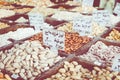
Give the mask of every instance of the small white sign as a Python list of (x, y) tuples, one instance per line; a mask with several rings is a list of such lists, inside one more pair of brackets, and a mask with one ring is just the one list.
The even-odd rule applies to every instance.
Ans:
[(119, 17), (120, 15), (120, 3), (117, 3), (115, 8), (113, 12), (117, 14)]
[(92, 16), (89, 16), (85, 17), (78, 17), (73, 20), (73, 30), (77, 32), (82, 36), (84, 36), (89, 35), (92, 31)]
[(43, 32), (43, 41), (44, 45), (48, 46), (52, 49), (55, 49), (64, 50), (65, 37), (65, 33), (62, 31), (54, 30), (50, 29), (52, 30), (44, 29)]
[(82, 2), (82, 6), (92, 7), (94, 2), (94, 0), (83, 0)]
[(120, 54), (118, 54), (118, 56), (117, 54), (113, 60), (112, 69), (113, 71), (117, 71), (120, 72)]
[(28, 16), (29, 14), (29, 19), (31, 27), (32, 26), (34, 26), (35, 30), (39, 30), (42, 29), (42, 26), (44, 22), (44, 18), (42, 14), (36, 13), (29, 13)]
[(93, 21), (97, 23), (101, 26), (105, 26), (109, 23), (110, 19), (110, 13), (106, 10), (96, 10), (93, 14)]

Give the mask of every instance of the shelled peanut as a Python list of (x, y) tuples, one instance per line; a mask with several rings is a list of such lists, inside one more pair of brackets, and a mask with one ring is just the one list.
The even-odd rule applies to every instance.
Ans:
[(63, 68), (61, 68), (58, 70), (58, 74), (57, 72), (54, 76), (53, 74), (50, 78), (43, 79), (46, 80), (120, 80), (120, 74), (117, 72), (111, 72), (109, 67), (105, 68), (101, 68), (94, 66), (92, 70), (90, 70), (86, 68), (85, 68), (80, 64), (76, 61), (72, 61), (72, 62), (65, 61), (64, 64)]
[(108, 34), (110, 35), (106, 37), (106, 39), (118, 41), (120, 41), (120, 31), (119, 31), (115, 29), (114, 29)]
[(8, 74), (3, 74), (1, 71), (0, 73), (0, 80), (12, 80)]
[(4, 28), (9, 27), (9, 25), (5, 23), (1, 22), (0, 23), (0, 29)]
[(45, 71), (49, 69), (50, 69), (51, 66), (55, 65), (55, 63), (59, 61), (65, 57), (61, 57), (55, 53), (51, 52), (48, 48), (44, 49), (46, 48), (42, 47), (39, 41), (25, 41), (23, 44), (19, 45), (20, 44), (15, 44), (11, 49), (4, 51), (6, 52), (1, 51), (0, 54), (0, 70), (3, 69), (4, 69), (12, 73), (13, 74), (18, 75), (25, 80), (34, 80), (35, 77), (39, 74), (40, 74)]
[[(65, 36), (65, 52), (70, 54), (71, 52), (75, 51), (81, 47), (85, 44), (89, 42), (91, 39), (90, 38), (85, 36), (86, 37), (79, 36), (79, 34), (77, 33), (67, 33), (66, 31)], [(33, 40), (31, 41), (35, 40), (39, 40), (42, 44), (43, 42), (42, 38), (43, 39), (42, 33), (40, 33), (34, 36), (29, 40)]]

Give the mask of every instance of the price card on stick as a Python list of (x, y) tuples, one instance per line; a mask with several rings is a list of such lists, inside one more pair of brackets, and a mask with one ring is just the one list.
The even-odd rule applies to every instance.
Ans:
[(89, 16), (85, 17), (78, 17), (73, 20), (73, 30), (77, 32), (82, 36), (84, 36), (89, 35), (92, 31), (92, 16)]
[(105, 26), (109, 23), (110, 19), (110, 13), (106, 10), (98, 10), (94, 12), (93, 15), (93, 21), (97, 23), (101, 26)]
[(113, 71), (117, 71), (120, 72), (120, 54), (118, 54), (118, 56), (117, 54), (113, 60), (112, 69)]
[(32, 26), (34, 26), (35, 30), (41, 30), (44, 22), (44, 18), (42, 14), (38, 13), (29, 13), (28, 16), (29, 14), (29, 19), (31, 27)]
[(56, 30), (52, 30), (51, 28), (51, 30), (45, 29), (43, 31), (43, 41), (44, 45), (49, 46), (52, 51), (58, 51), (58, 48), (60, 50), (64, 50), (65, 37), (65, 33), (61, 31)]
[(120, 3), (117, 3), (115, 8), (113, 12), (117, 14), (119, 17), (120, 15)]

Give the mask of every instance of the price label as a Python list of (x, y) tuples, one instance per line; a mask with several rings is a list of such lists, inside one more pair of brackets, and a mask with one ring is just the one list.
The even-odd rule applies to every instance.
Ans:
[(79, 17), (74, 19), (73, 22), (73, 27), (74, 31), (78, 32), (81, 36), (85, 36), (90, 34), (92, 31), (92, 17), (90, 16), (86, 16), (88, 17)]
[(82, 6), (87, 6), (92, 7), (94, 2), (94, 0), (83, 0), (82, 2)]
[(31, 27), (32, 26), (34, 26), (35, 30), (39, 30), (42, 29), (42, 26), (44, 22), (44, 18), (42, 14), (36, 13), (29, 13), (28, 16), (29, 14), (29, 19)]
[(110, 13), (106, 10), (98, 10), (94, 12), (93, 15), (93, 21), (97, 23), (101, 26), (105, 26), (109, 23), (110, 19)]
[(118, 54), (118, 56), (117, 54), (113, 60), (112, 69), (113, 71), (117, 71), (120, 72), (120, 54)]
[(43, 41), (44, 45), (46, 45), (50, 47), (51, 49), (55, 49), (64, 50), (64, 45), (65, 37), (65, 33), (61, 31), (56, 30), (52, 30), (51, 28), (51, 30), (45, 29), (43, 31)]
[(117, 14), (119, 17), (120, 15), (120, 3), (117, 3), (115, 8), (113, 12)]

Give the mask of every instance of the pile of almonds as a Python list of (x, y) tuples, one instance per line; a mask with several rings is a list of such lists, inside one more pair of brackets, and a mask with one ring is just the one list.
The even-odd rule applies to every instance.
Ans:
[(1, 51), (0, 54), (0, 69), (4, 69), (16, 75), (18, 75), (25, 80), (34, 80), (35, 77), (39, 74), (40, 74), (45, 71), (49, 69), (51, 69), (49, 68), (59, 61), (63, 59), (63, 57), (61, 57), (57, 54), (50, 51), (49, 49), (42, 47), (39, 41), (25, 41), (22, 45), (17, 44), (13, 47), (11, 49), (4, 51), (6, 52)]
[(120, 80), (120, 76), (119, 72), (112, 72), (110, 71), (110, 67), (105, 68), (101, 68), (94, 66), (95, 67), (91, 70), (90, 70), (86, 68), (85, 68), (76, 61), (68, 62), (69, 61), (64, 61), (64, 65), (62, 69), (61, 67), (56, 74), (51, 76), (50, 78), (44, 79), (45, 80)]

